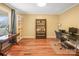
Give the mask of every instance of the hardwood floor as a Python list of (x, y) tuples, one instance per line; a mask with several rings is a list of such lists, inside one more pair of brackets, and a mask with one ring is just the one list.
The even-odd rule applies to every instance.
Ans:
[(62, 47), (58, 42), (56, 39), (22, 39), (18, 44), (20, 45), (14, 45), (10, 50), (6, 52), (8, 54), (6, 55), (15, 56), (70, 56), (68, 55), (73, 56), (74, 56), (75, 51), (74, 50), (64, 49), (66, 48), (59, 49)]

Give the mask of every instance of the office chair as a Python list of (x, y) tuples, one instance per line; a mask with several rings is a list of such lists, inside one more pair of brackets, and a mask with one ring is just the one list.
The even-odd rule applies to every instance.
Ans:
[[(58, 38), (59, 40), (58, 44), (61, 44), (63, 46), (63, 42), (66, 40), (63, 36), (62, 32), (58, 31), (55, 31), (56, 36), (57, 40)], [(62, 48), (63, 47), (60, 48), (61, 50)], [(55, 43), (55, 45), (56, 45), (56, 44)]]

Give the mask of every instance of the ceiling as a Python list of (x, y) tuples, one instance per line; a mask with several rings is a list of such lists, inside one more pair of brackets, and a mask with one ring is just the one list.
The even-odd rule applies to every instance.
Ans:
[(18, 12), (24, 14), (56, 14), (57, 15), (62, 13), (73, 7), (77, 5), (76, 3), (47, 3), (46, 6), (42, 7), (37, 6), (37, 3), (8, 3), (7, 5), (12, 8), (13, 8)]

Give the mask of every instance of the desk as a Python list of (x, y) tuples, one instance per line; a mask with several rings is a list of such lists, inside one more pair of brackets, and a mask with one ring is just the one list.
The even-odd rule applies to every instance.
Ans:
[(65, 38), (63, 42), (62, 42), (67, 48), (72, 49), (79, 49), (79, 41), (78, 43), (79, 38), (79, 34), (72, 34), (74, 35), (67, 33), (62, 33), (62, 37)]
[[(63, 46), (69, 49), (75, 49), (76, 50), (76, 54), (79, 55), (79, 34), (75, 33), (74, 34), (66, 32), (67, 33), (62, 33), (61, 31), (62, 35), (58, 35), (63, 38), (62, 39), (64, 39), (61, 43)], [(58, 38), (60, 39), (62, 38)]]
[[(12, 34), (3, 36), (0, 37), (0, 55), (4, 55), (4, 50), (11, 45), (13, 44), (9, 41), (12, 41), (15, 36), (16, 38), (19, 34), (20, 33), (16, 34)], [(15, 43), (17, 43), (16, 41)]]

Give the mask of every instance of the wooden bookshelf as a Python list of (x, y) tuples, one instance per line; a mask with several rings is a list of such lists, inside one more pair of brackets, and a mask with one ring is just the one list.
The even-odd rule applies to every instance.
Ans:
[(36, 19), (36, 39), (45, 39), (46, 37), (46, 19)]

